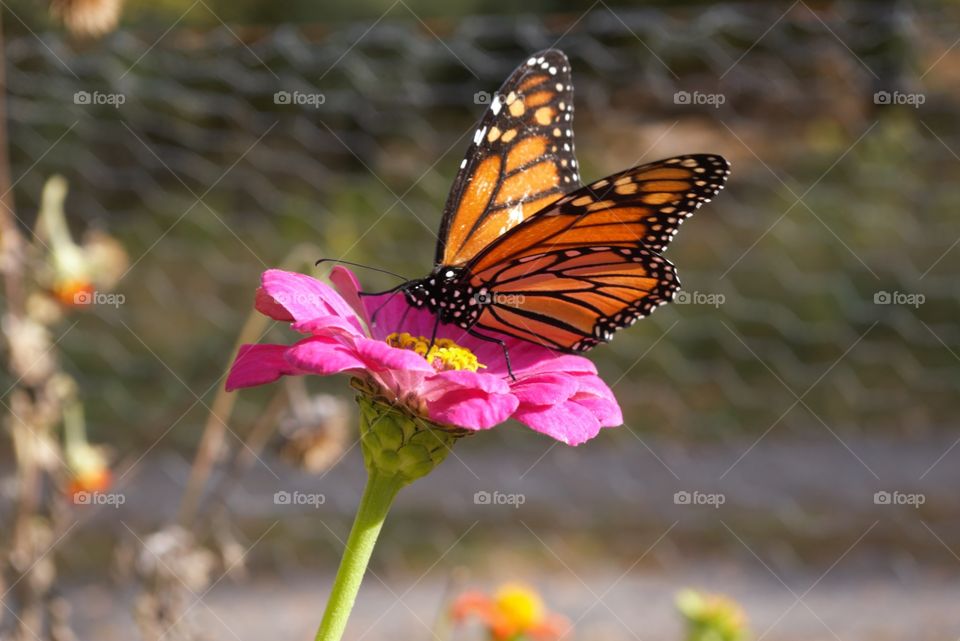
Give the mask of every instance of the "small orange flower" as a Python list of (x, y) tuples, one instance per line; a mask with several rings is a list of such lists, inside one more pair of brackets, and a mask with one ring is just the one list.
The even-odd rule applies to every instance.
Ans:
[(66, 452), (70, 477), (66, 490), (68, 496), (74, 503), (84, 503), (78, 499), (78, 495), (100, 493), (106, 492), (112, 486), (113, 477), (104, 448), (99, 446), (94, 446), (87, 443), (84, 436), (80, 435), (76, 440), (71, 440), (67, 443)]
[(463, 593), (453, 602), (452, 613), (455, 622), (460, 623), (470, 618), (476, 618), (486, 627), (492, 641), (510, 641), (521, 638), (536, 641), (553, 641), (565, 635), (570, 628), (570, 623), (565, 617), (547, 611), (539, 594), (531, 588), (517, 583), (503, 584), (492, 596), (475, 590)]
[(125, 271), (128, 261), (126, 252), (117, 240), (103, 233), (89, 232), (82, 245), (75, 242), (71, 233), (64, 207), (67, 190), (67, 181), (60, 176), (53, 176), (45, 183), (41, 201), (41, 209), (37, 220), (35, 249), (44, 259), (43, 264), (37, 271), (37, 281), (55, 300), (65, 307), (72, 308), (82, 307), (97, 302), (99, 292), (105, 293), (112, 289)]
[(52, 287), (54, 296), (63, 306), (70, 307), (87, 305), (92, 302), (94, 291), (93, 285), (88, 281), (80, 279), (68, 279), (57, 283)]
[(104, 492), (111, 487), (113, 480), (112, 472), (107, 468), (100, 468), (85, 471), (74, 475), (69, 484), (67, 492), (72, 499), (79, 493), (89, 493)]

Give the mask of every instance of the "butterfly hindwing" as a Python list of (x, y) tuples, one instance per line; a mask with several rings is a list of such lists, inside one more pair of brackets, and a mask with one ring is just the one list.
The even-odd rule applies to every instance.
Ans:
[(679, 286), (674, 267), (669, 261), (650, 249), (639, 247), (594, 247), (549, 252), (517, 259), (475, 274), (471, 284), (476, 290), (485, 291), (488, 301), (475, 326), (478, 330), (508, 335), (561, 351), (587, 351), (599, 343), (609, 341), (616, 330), (630, 325), (672, 299)]
[(565, 55), (557, 50), (546, 50), (532, 56), (514, 71), (497, 93), (490, 98), (490, 105), (474, 134), (472, 142), (455, 180), (444, 210), (435, 263), (445, 265), (463, 265), (498, 237), (580, 185), (574, 152), (573, 133), (573, 89), (569, 63)]
[(476, 273), (497, 265), (521, 258), (557, 250), (586, 248), (600, 246), (643, 247), (658, 253), (665, 249), (685, 219), (722, 189), (729, 172), (729, 164), (720, 156), (704, 154), (679, 156), (643, 165), (614, 174), (567, 194), (496, 239), (471, 261), (470, 268)]

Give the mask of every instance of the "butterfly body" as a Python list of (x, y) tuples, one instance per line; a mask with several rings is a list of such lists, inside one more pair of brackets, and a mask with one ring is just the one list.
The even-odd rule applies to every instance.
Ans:
[(409, 303), (416, 308), (425, 308), (435, 314), (440, 322), (446, 324), (454, 324), (468, 331), (479, 319), (486, 301), (490, 294), (486, 287), (476, 288), (469, 282), (469, 274), (463, 267), (441, 266), (435, 268), (427, 278), (411, 281), (404, 286), (403, 291)]
[(438, 324), (454, 324), (474, 336), (501, 344), (510, 365), (503, 336), (529, 341), (560, 352), (583, 352), (611, 339), (616, 332), (672, 300), (680, 285), (673, 265), (662, 255), (683, 221), (721, 190), (729, 172), (729, 163), (717, 154), (688, 154), (640, 165), (582, 186), (573, 145), (573, 88), (568, 58), (556, 49), (535, 54), (513, 72), (491, 101), (458, 172), (444, 210), (433, 270), (428, 276), (399, 286), (411, 306), (432, 311)]

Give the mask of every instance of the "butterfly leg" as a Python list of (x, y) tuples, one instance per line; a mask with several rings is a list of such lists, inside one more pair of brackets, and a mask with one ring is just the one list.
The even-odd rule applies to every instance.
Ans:
[(435, 316), (435, 322), (432, 333), (431, 337), (430, 342), (427, 349), (427, 355), (433, 347), (435, 343), (438, 330), (440, 322), (440, 316)]
[(472, 329), (466, 331), (469, 335), (484, 341), (496, 343), (502, 348), (509, 375), (513, 381), (516, 381), (516, 377), (513, 373), (510, 358), (509, 351), (507, 348), (506, 344), (503, 340), (482, 334)]

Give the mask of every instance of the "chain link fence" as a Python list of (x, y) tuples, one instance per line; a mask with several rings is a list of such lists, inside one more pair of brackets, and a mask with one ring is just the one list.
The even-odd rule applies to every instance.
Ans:
[[(61, 342), (88, 398), (93, 433), (148, 444), (175, 422), (196, 427), (205, 410), (194, 402), (218, 387), (232, 342), (251, 304), (258, 273), (304, 242), (316, 245), (316, 257), (341, 257), (417, 276), (428, 270), (442, 203), (488, 93), (532, 50), (557, 45), (571, 57), (576, 87), (578, 149), (585, 180), (674, 153), (719, 152), (733, 161), (728, 190), (689, 221), (669, 253), (683, 279), (687, 296), (617, 338), (616, 349), (599, 348), (594, 356), (625, 406), (628, 426), (637, 433), (660, 432), (682, 438), (759, 436), (768, 430), (868, 435), (882, 432), (908, 438), (948, 427), (958, 412), (960, 378), (957, 270), (960, 266), (957, 171), (960, 54), (949, 27), (957, 8), (839, 2), (816, 14), (805, 5), (722, 4), (694, 9), (609, 9), (602, 1), (584, 14), (424, 21), (399, 5), (376, 24), (141, 32), (121, 31), (94, 45), (79, 46), (50, 33), (15, 38), (8, 46), (12, 162), (20, 213), (31, 220), (45, 178), (59, 172), (71, 181), (67, 208), (79, 228), (98, 225), (123, 239), (133, 263), (119, 286), (126, 303), (87, 312)], [(196, 429), (174, 429), (166, 445), (194, 443)], [(377, 274), (360, 274), (370, 288), (385, 284)]]

